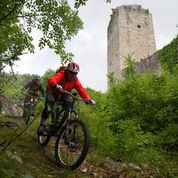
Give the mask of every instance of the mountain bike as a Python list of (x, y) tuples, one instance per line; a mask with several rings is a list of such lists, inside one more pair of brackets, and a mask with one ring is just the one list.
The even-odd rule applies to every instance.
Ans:
[(79, 119), (79, 116), (77, 112), (76, 113), (77, 100), (84, 100), (81, 98), (76, 96), (76, 94), (72, 94), (66, 91), (63, 92), (67, 95), (67, 97), (70, 101), (70, 106), (66, 108), (61, 106), (65, 103), (58, 101), (57, 101), (51, 111), (48, 120), (50, 119), (51, 124), (46, 124), (44, 128), (44, 131), (42, 135), (38, 135), (38, 143), (43, 146), (47, 145), (51, 138), (52, 137), (56, 137), (55, 146), (55, 157), (57, 164), (64, 168), (75, 169), (79, 167), (82, 163), (86, 157), (89, 148), (90, 142), (90, 136), (88, 128), (86, 124), (83, 120)]
[(27, 106), (23, 106), (25, 107), (24, 112), (24, 117), (25, 125), (29, 125), (28, 124), (30, 120), (30, 118), (33, 118), (34, 116), (34, 111), (37, 104), (40, 99), (40, 97), (36, 97), (22, 92), (22, 94), (29, 97), (28, 103), (27, 101), (25, 104)]

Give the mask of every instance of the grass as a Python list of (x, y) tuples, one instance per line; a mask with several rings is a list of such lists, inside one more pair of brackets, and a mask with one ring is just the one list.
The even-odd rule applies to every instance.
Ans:
[[(59, 178), (57, 177), (64, 178), (72, 178), (77, 177), (86, 178), (92, 176), (88, 173), (82, 173), (81, 171), (82, 167), (77, 169), (73, 171), (67, 170), (57, 166), (54, 155), (54, 149), (53, 145), (48, 145), (45, 147), (40, 146), (37, 141), (36, 130), (39, 124), (39, 118), (37, 118), (29, 128), (19, 137), (8, 147), (7, 151), (11, 151), (13, 154), (17, 155), (22, 159), (23, 163), (19, 163), (18, 161), (8, 158), (5, 153), (2, 157), (4, 161), (0, 161), (1, 166), (0, 168), (10, 173), (12, 170), (12, 174), (7, 175), (8, 178), (12, 176), (12, 177), (17, 178), (22, 177), (29, 176), (37, 178)], [(0, 133), (1, 137), (0, 142), (9, 140), (15, 135), (20, 133), (24, 128), (24, 123), (22, 119), (6, 118), (0, 117), (0, 121), (8, 121), (14, 123), (18, 123), (19, 127), (16, 129), (8, 128), (4, 128), (4, 127), (0, 129)], [(95, 163), (98, 159), (94, 152), (93, 153), (93, 149), (87, 157), (87, 159), (91, 159), (91, 162)], [(0, 176), (1, 178), (1, 173)]]
[[(92, 141), (86, 160), (81, 166), (81, 167), (73, 171), (62, 168), (56, 165), (54, 153), (54, 141), (51, 140), (47, 146), (43, 147), (38, 144), (37, 140), (36, 131), (38, 127), (39, 123), (39, 116), (21, 136), (20, 136), (7, 148), (6, 153), (2, 154), (0, 151), (0, 178), (79, 178), (77, 177), (86, 178), (92, 178), (93, 176), (90, 170), (84, 173), (80, 170), (84, 170), (86, 168), (89, 170), (92, 166), (94, 169), (100, 166), (99, 165), (103, 157), (112, 156), (112, 151), (107, 153), (107, 154), (95, 146), (95, 142)], [(0, 117), (0, 122), (7, 121), (12, 123), (16, 123), (19, 125), (18, 129), (1, 127), (0, 130), (0, 144), (4, 141), (8, 142), (11, 138), (20, 133), (25, 127), (23, 120), (21, 119), (8, 118)], [(154, 164), (154, 170), (159, 172), (154, 172), (154, 175), (159, 175), (156, 177), (164, 177), (169, 178), (167, 177), (173, 178), (177, 176), (176, 171), (174, 169), (177, 162), (177, 153), (168, 155), (167, 154), (168, 160), (166, 165), (162, 165), (162, 173), (158, 171)], [(139, 177), (135, 171), (127, 169), (127, 173), (128, 177)], [(7, 154), (9, 151), (13, 153), (13, 158), (8, 156)], [(0, 149), (4, 148), (1, 145)], [(22, 163), (20, 161), (22, 158)], [(171, 167), (171, 163), (173, 164)]]

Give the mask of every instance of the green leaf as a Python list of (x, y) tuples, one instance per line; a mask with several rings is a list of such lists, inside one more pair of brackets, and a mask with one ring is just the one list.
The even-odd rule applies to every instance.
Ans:
[(6, 151), (7, 156), (12, 159), (13, 159), (22, 164), (23, 162), (21, 158), (20, 159), (20, 155), (19, 157), (16, 153), (12, 153), (11, 151)]

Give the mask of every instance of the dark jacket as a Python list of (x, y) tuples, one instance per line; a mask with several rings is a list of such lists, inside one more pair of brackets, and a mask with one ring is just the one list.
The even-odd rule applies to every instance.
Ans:
[(44, 98), (45, 96), (45, 91), (41, 84), (39, 80), (34, 80), (36, 79), (33, 80), (25, 85), (24, 88), (29, 90), (28, 91), (28, 92), (36, 94), (38, 94), (39, 90)]

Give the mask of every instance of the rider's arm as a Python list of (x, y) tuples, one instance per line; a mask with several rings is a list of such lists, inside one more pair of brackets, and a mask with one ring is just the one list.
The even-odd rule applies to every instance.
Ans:
[(64, 71), (60, 71), (62, 72), (59, 72), (55, 75), (51, 77), (48, 79), (48, 83), (50, 86), (54, 86), (60, 82), (64, 77)]
[(79, 94), (83, 99), (87, 100), (91, 100), (90, 96), (87, 94), (87, 93), (78, 79), (76, 79), (75, 83), (75, 87), (77, 90)]
[(21, 89), (25, 90), (31, 87), (32, 83), (31, 85), (31, 82), (29, 82)]

